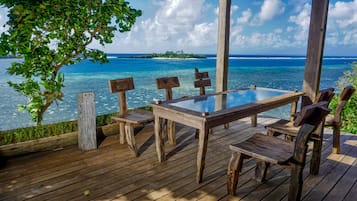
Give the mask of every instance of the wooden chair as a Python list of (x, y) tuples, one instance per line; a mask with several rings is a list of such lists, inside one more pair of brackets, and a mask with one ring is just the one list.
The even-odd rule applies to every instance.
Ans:
[[(163, 78), (158, 78), (156, 79), (157, 89), (165, 89), (166, 91), (166, 101), (168, 100), (172, 100), (173, 98), (172, 88), (179, 87), (180, 85), (178, 77), (161, 77)], [(175, 145), (176, 143), (176, 139), (175, 122), (170, 120), (169, 120), (165, 123), (168, 136), (168, 140), (170, 144)]]
[[(285, 135), (285, 139), (291, 141), (296, 138), (299, 128), (295, 123), (295, 117), (291, 117), (290, 120), (280, 120), (272, 124), (264, 126), (267, 128), (267, 134), (273, 136), (277, 136), (283, 134)], [(310, 174), (317, 175), (319, 171), (321, 157), (321, 153), (323, 138), (323, 123), (314, 133), (310, 139), (313, 141), (313, 149), (312, 158), (310, 166)], [(314, 101), (315, 104), (320, 104), (327, 107), (334, 95), (334, 90), (335, 89), (331, 88), (320, 90)], [(298, 112), (295, 116), (299, 114)], [(303, 106), (303, 108), (307, 106)]]
[(307, 140), (311, 134), (323, 120), (330, 110), (318, 104), (315, 104), (304, 107), (297, 117), (295, 122), (296, 126), (301, 125), (295, 143), (271, 136), (260, 134), (256, 134), (247, 140), (243, 142), (233, 145), (229, 145), (232, 152), (231, 158), (228, 164), (227, 179), (227, 190), (230, 195), (235, 195), (239, 177), (239, 172), (241, 171), (243, 164), (243, 160), (251, 157), (256, 158), (259, 162), (257, 164), (261, 163), (261, 162), (266, 164), (262, 174), (259, 172), (259, 168), (256, 170), (257, 176), (262, 175), (264, 181), (267, 171), (267, 167), (271, 164), (277, 164), (282, 166), (282, 167), (291, 169), (289, 193), (288, 194), (288, 200), (300, 200), (303, 183), (303, 171), (305, 164), (307, 148)]
[(109, 88), (111, 93), (118, 93), (119, 99), (119, 115), (111, 117), (112, 119), (119, 123), (120, 133), (119, 131), (120, 139), (120, 143), (123, 144), (125, 143), (124, 136), (125, 134), (129, 148), (134, 154), (137, 158), (138, 155), (138, 151), (135, 140), (134, 133), (134, 128), (154, 121), (153, 113), (145, 110), (136, 109), (128, 112), (127, 110), (126, 95), (126, 91), (134, 89), (134, 85), (133, 78), (129, 77), (131, 78), (126, 78), (113, 80), (109, 80)]
[[(266, 125), (265, 127), (267, 130), (268, 135), (270, 135), (277, 136), (283, 134), (288, 138), (295, 137), (299, 128), (294, 126), (294, 121), (295, 117), (293, 117), (288, 120), (282, 119), (272, 124)], [(329, 88), (327, 89), (320, 90), (317, 96), (314, 101), (314, 103), (316, 103), (323, 102), (327, 108), (334, 95), (334, 90), (333, 88)]]
[[(195, 76), (194, 87), (200, 89), (200, 95), (206, 95), (205, 87), (211, 86), (211, 78), (210, 80), (208, 72), (199, 72), (198, 68), (195, 68)], [(199, 130), (197, 129), (196, 128), (195, 137), (196, 138), (198, 138), (199, 134)], [(209, 133), (212, 133), (212, 129), (211, 130), (210, 128)]]
[(200, 95), (204, 95), (206, 94), (205, 89), (205, 87), (211, 86), (211, 79), (209, 77), (208, 72), (199, 72), (199, 71), (196, 67), (195, 70), (195, 76), (194, 87), (196, 88), (200, 88)]
[(336, 154), (340, 154), (340, 129), (342, 125), (341, 116), (341, 114), (346, 104), (350, 98), (351, 98), (355, 91), (355, 88), (352, 86), (346, 86), (342, 91), (339, 97), (338, 103), (335, 114), (330, 114), (326, 117), (325, 126), (328, 126), (333, 128), (333, 145), (332, 152)]

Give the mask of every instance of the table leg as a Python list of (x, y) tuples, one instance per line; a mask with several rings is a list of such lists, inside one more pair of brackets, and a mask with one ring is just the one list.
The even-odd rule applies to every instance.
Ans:
[(203, 174), (205, 163), (205, 158), (207, 150), (208, 139), (209, 129), (207, 128), (202, 128), (204, 129), (200, 129), (199, 138), (199, 144), (197, 158), (197, 166), (196, 181), (197, 183), (201, 183), (202, 181)]
[(154, 126), (156, 149), (158, 160), (160, 163), (164, 161), (165, 161), (165, 155), (164, 138), (164, 123), (163, 119), (156, 115), (155, 116)]
[(171, 145), (176, 145), (176, 135), (175, 122), (170, 120), (168, 120), (167, 123), (167, 130), (168, 140)]

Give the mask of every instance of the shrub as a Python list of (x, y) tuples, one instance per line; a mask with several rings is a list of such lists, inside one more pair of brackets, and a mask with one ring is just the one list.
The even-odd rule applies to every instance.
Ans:
[[(54, 136), (76, 131), (78, 131), (78, 125), (77, 121), (70, 121), (66, 122), (62, 122), (51, 124), (35, 126), (32, 127), (20, 128), (4, 131), (0, 131), (0, 146), (13, 143), (21, 142), (38, 139), (40, 138)], [(103, 126), (112, 123), (111, 116), (114, 114), (108, 114), (102, 115), (96, 117), (97, 127)]]
[[(346, 132), (357, 134), (357, 92), (356, 94), (355, 92), (346, 105), (342, 113), (342, 130)], [(343, 76), (339, 79), (338, 83), (338, 87), (342, 90), (344, 86), (348, 85), (352, 85), (353, 87), (357, 89), (357, 62), (355, 62), (351, 65), (353, 65), (352, 70), (348, 71), (345, 72)], [(331, 108), (335, 109), (337, 105), (338, 96), (337, 96), (332, 100), (331, 104)]]

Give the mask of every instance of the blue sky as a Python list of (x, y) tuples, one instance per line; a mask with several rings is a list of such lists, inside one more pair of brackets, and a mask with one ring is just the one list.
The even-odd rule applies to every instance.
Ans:
[[(182, 50), (189, 53), (216, 53), (217, 32), (218, 0), (128, 0), (134, 8), (142, 9), (143, 14), (129, 33), (117, 33), (113, 44), (102, 47), (94, 42), (90, 47), (99, 48), (110, 53), (146, 53)], [(295, 55), (306, 55), (307, 40), (311, 7), (311, 0), (291, 0), (287, 1), (277, 0), (232, 0), (231, 18), (230, 54), (272, 54)], [(357, 56), (357, 0), (330, 0), (329, 12), (324, 55), (346, 55)], [(0, 23), (6, 19), (4, 9), (0, 9)]]

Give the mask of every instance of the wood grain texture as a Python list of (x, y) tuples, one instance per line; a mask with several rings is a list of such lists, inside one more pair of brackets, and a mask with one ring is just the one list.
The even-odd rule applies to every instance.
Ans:
[(322, 61), (324, 46), (326, 31), (327, 20), (329, 0), (313, 0), (312, 3), (309, 31), (306, 61), (304, 76), (303, 86), (303, 90), (306, 94), (302, 100), (303, 101), (302, 105), (306, 105), (305, 102), (313, 102), (310, 100), (314, 100), (319, 90), (320, 80), (321, 75)]
[[(277, 138), (272, 135), (256, 134), (241, 143), (230, 145), (230, 148), (232, 152), (232, 156), (228, 166), (227, 190), (230, 195), (235, 195), (239, 176), (238, 176), (233, 173), (242, 167), (238, 166), (243, 163), (239, 160), (252, 157), (258, 161), (255, 173), (256, 173), (256, 178), (260, 178), (261, 181), (264, 181), (268, 170), (269, 164), (278, 164), (283, 166), (283, 167), (291, 169), (290, 183), (289, 188), (288, 199), (289, 201), (301, 199), (303, 180), (303, 171), (306, 161), (307, 145), (308, 139), (317, 126), (322, 124), (326, 115), (330, 112), (330, 110), (318, 104), (315, 104), (310, 106), (304, 107), (300, 114), (302, 116), (300, 122), (303, 123), (298, 132), (295, 143), (286, 141), (282, 139)], [(311, 161), (317, 160), (314, 157)], [(311, 163), (311, 167), (315, 164)]]
[(110, 92), (113, 93), (118, 92), (118, 97), (119, 111), (118, 115), (112, 116), (111, 118), (118, 123), (119, 127), (119, 140), (121, 144), (125, 144), (125, 137), (128, 144), (129, 148), (134, 154), (136, 156), (138, 156), (138, 148), (137, 150), (134, 134), (134, 128), (140, 126), (150, 123), (154, 120), (154, 116), (151, 112), (144, 110), (137, 109), (128, 112), (127, 107), (126, 95), (126, 91), (134, 89), (134, 83), (133, 78), (129, 77), (130, 78), (125, 78), (113, 80), (109, 80), (109, 84)]
[[(242, 119), (231, 125), (230, 129), (226, 130), (221, 127), (214, 128), (214, 135), (210, 135), (206, 161), (205, 177), (202, 183), (198, 185), (195, 181), (196, 170), (197, 140), (193, 138), (194, 130), (188, 127), (177, 126), (177, 147), (165, 147), (169, 153), (167, 162), (161, 164), (157, 163), (154, 139), (152, 138), (153, 126), (148, 124), (136, 137), (137, 145), (147, 145), (140, 157), (135, 158), (127, 147), (119, 143), (117, 136), (110, 136), (106, 138), (96, 151), (84, 152), (80, 151), (76, 145), (68, 146), (61, 150), (44, 152), (23, 156), (7, 158), (0, 170), (0, 198), (5, 201), (22, 200), (139, 200), (179, 201), (196, 200), (245, 200), (249, 201), (258, 200), (285, 200), (289, 187), (289, 172), (284, 170), (279, 166), (273, 166), (268, 176), (269, 183), (258, 183), (252, 179), (254, 175), (255, 160), (245, 159), (241, 173), (240, 171), (237, 195), (231, 196), (227, 194), (227, 164), (230, 158), (229, 145), (241, 142), (258, 132), (264, 131), (263, 125), (275, 121), (274, 119), (258, 117), (258, 128), (250, 128), (250, 118)], [(304, 171), (304, 187), (302, 193), (302, 200), (312, 200), (313, 198), (338, 201), (354, 201), (357, 195), (355, 172), (357, 160), (356, 148), (357, 136), (341, 133), (341, 155), (331, 154), (332, 140), (332, 130), (327, 129), (324, 136), (320, 175), (316, 177), (309, 174), (309, 162), (311, 158), (311, 150), (307, 155), (307, 161)], [(82, 195), (85, 190), (90, 190), (91, 194), (87, 196)]]
[(97, 148), (96, 127), (96, 121), (95, 98), (95, 94), (92, 92), (85, 92), (77, 94), (78, 102), (78, 145), (80, 149), (85, 150), (90, 150), (95, 149)]
[(230, 18), (231, 0), (219, 0), (219, 6), (218, 27), (217, 48), (216, 71), (216, 92), (222, 92), (227, 90), (228, 88), (228, 64), (229, 52), (230, 30)]
[[(207, 141), (201, 132), (208, 134), (210, 129), (215, 127), (221, 125), (256, 114), (293, 102), (296, 102), (303, 93), (299, 92), (292, 92), (283, 95), (263, 100), (232, 108), (218, 111), (208, 114), (204, 114), (190, 110), (170, 105), (170, 103), (190, 99), (186, 98), (169, 101), (159, 104), (151, 104), (155, 118), (161, 118), (177, 122), (200, 130), (197, 163), (197, 182), (201, 182), (203, 177), (204, 164), (207, 147)], [(161, 162), (165, 155), (165, 146), (161, 135), (163, 127), (159, 126), (155, 126), (155, 132), (159, 163)], [(223, 93), (229, 93), (228, 91)]]
[(178, 77), (163, 77), (161, 78), (157, 78), (156, 81), (158, 90), (159, 89), (165, 89), (179, 87), (180, 85)]
[(109, 80), (109, 89), (111, 93), (115, 93), (123, 91), (131, 90), (135, 88), (134, 86), (134, 82), (132, 77), (128, 77), (130, 78), (126, 78), (111, 80)]

